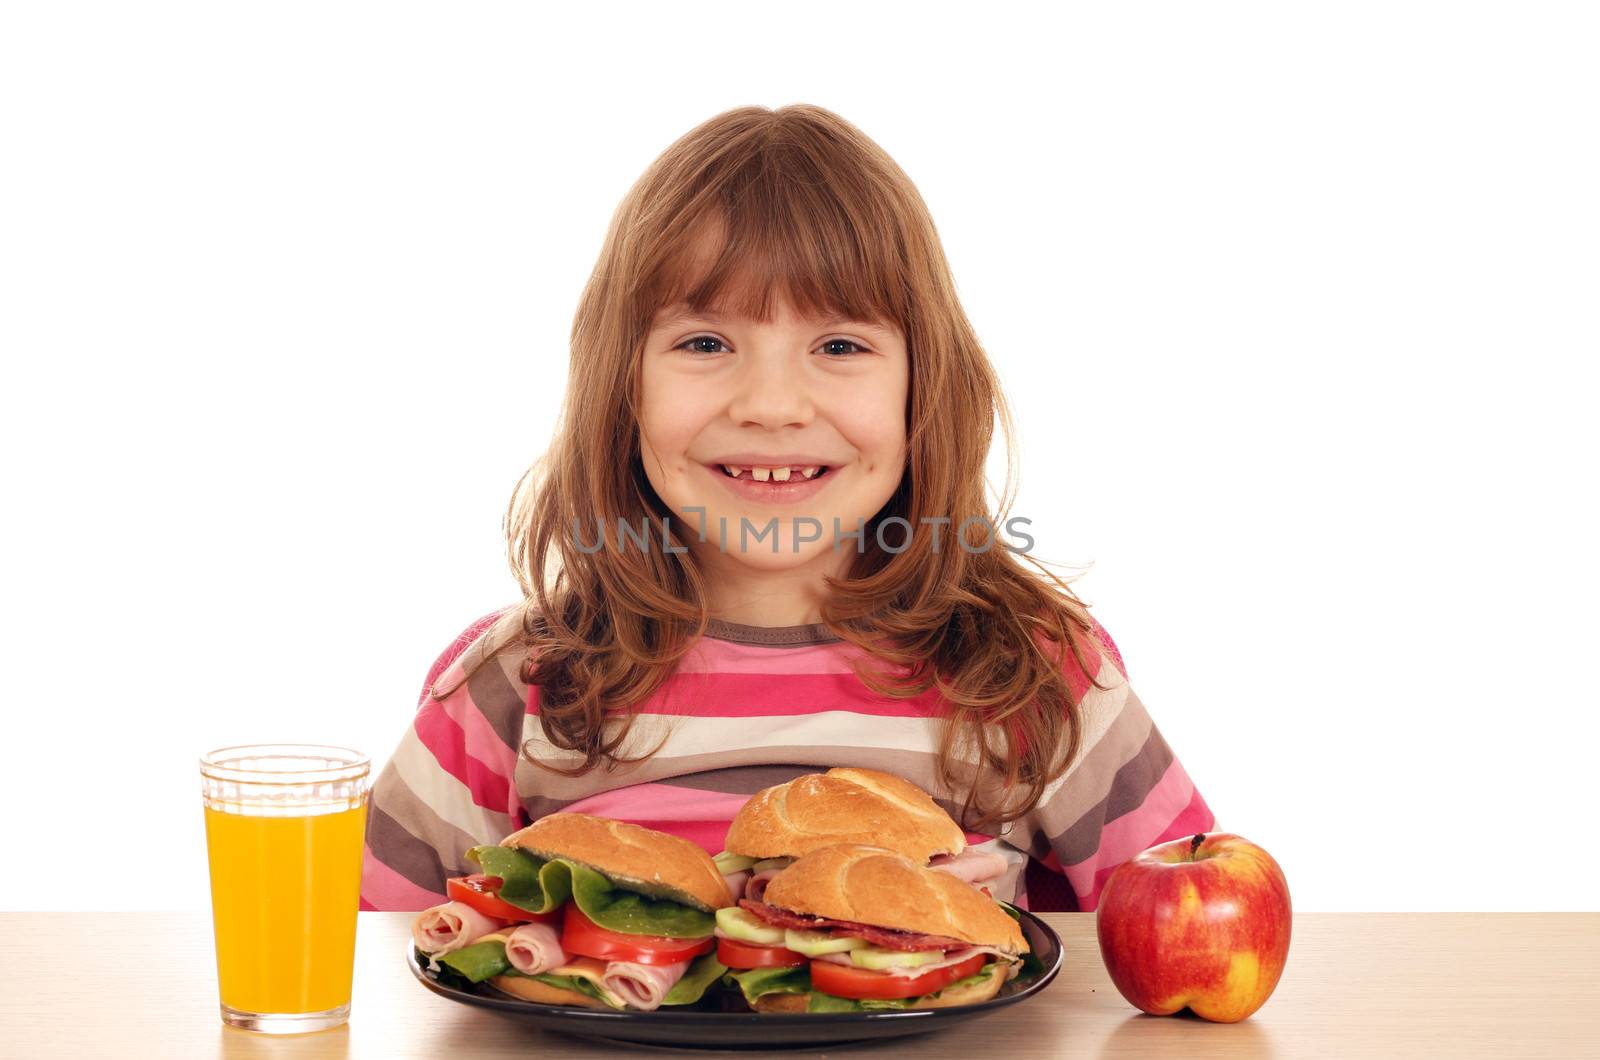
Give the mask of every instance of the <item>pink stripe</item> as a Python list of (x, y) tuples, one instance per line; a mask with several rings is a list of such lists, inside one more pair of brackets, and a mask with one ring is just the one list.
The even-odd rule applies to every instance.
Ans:
[(364, 847), (360, 908), (391, 911), (419, 911), (447, 901), (446, 897), (421, 888), (376, 858), (368, 847)]
[(681, 716), (739, 718), (811, 715), (822, 711), (841, 710), (866, 716), (918, 718), (936, 716), (943, 702), (934, 688), (914, 698), (899, 700), (871, 695), (852, 674), (801, 674), (797, 675), (700, 673), (690, 677), (674, 677), (644, 704), (640, 712)]
[[(456, 637), (431, 666), (424, 683), (418, 706), (425, 702), (433, 685), (441, 679), (445, 673), (473, 641), (509, 608), (502, 608), (475, 621)], [(455, 666), (454, 671), (459, 673), (460, 667)]]
[(695, 843), (713, 856), (725, 849), (725, 840), (730, 821), (689, 821), (640, 818), (631, 822), (647, 828), (676, 835)]
[(851, 674), (849, 658), (858, 651), (854, 646), (835, 642), (802, 647), (752, 645), (703, 637), (680, 661), (678, 671), (684, 673), (741, 673), (771, 675), (808, 674)]
[(1111, 675), (1101, 673), (1106, 657), (1097, 637), (1085, 637), (1080, 634), (1073, 634), (1088, 668), (1087, 672), (1078, 663), (1068, 646), (1051, 642), (1042, 632), (1034, 632), (1035, 641), (1046, 657), (1059, 660), (1061, 669), (1075, 700), (1080, 699), (1094, 688), (1089, 676), (1091, 672), (1105, 684), (1112, 684)]
[[(1186, 836), (1215, 830), (1215, 818), (1196, 788), (1188, 803), (1162, 831), (1149, 840), (1141, 850)], [(1095, 872), (1092, 887), (1086, 892), (1079, 890), (1080, 911), (1089, 912), (1096, 908), (1105, 882), (1121, 862), (1104, 865)], [(1075, 890), (1078, 884), (1074, 881)]]
[(513, 796), (516, 752), (502, 742), (499, 736), (472, 700), (464, 684), (455, 692), (440, 702), (447, 716), (457, 723), (464, 737), (464, 749), (469, 758), (483, 764), (503, 786), (508, 801), (501, 806), (506, 813), (515, 818), (521, 810), (521, 801)]
[(647, 816), (655, 820), (683, 822), (704, 821), (720, 821), (725, 828), (748, 799), (748, 795), (704, 791), (663, 783), (645, 783), (602, 792), (564, 806), (563, 811), (588, 813), (617, 819), (634, 821)]
[(1091, 616), (1093, 628), (1097, 636), (1105, 646), (1116, 667), (1126, 679), (1127, 671), (1119, 650), (1109, 634), (1100, 623)]
[(444, 770), (467, 787), (476, 806), (504, 813), (511, 804), (511, 786), (505, 778), (467, 752), (466, 735), (459, 724), (446, 712), (442, 701), (434, 700), (418, 711), (414, 724), (419, 739)]
[(1174, 757), (1165, 773), (1138, 808), (1102, 825), (1097, 849), (1087, 859), (1067, 867), (1066, 875), (1080, 897), (1095, 891), (1095, 874), (1103, 867), (1114, 867), (1153, 845), (1151, 838), (1163, 830), (1182, 813), (1194, 794), (1194, 785), (1178, 760)]
[(590, 813), (628, 822), (688, 839), (714, 855), (723, 851), (726, 834), (733, 818), (750, 796), (733, 793), (708, 792), (662, 783), (649, 783), (630, 786), (596, 794), (563, 807), (565, 811)]

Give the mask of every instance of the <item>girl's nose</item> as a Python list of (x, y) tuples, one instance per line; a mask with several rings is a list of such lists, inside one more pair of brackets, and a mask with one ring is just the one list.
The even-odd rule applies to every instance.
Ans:
[(804, 361), (796, 361), (780, 356), (757, 356), (746, 360), (735, 375), (734, 392), (729, 405), (729, 414), (738, 423), (774, 428), (809, 422), (814, 415), (807, 374), (803, 369)]

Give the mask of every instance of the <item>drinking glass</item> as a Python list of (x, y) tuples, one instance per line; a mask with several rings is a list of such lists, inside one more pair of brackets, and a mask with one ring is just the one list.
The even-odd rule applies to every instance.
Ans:
[(298, 1033), (335, 1027), (347, 1021), (350, 1003), (370, 760), (358, 752), (342, 747), (287, 744), (226, 747), (200, 758), (221, 1016), (230, 1026), (271, 1033)]

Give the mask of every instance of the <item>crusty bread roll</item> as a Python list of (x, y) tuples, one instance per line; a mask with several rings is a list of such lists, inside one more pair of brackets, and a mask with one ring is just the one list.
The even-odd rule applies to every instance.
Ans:
[(730, 853), (758, 858), (796, 857), (833, 843), (867, 843), (892, 849), (922, 864), (937, 854), (960, 854), (967, 846), (964, 830), (921, 788), (894, 774), (864, 768), (836, 767), (820, 774), (808, 774), (758, 792), (735, 814), (723, 846)]
[(992, 898), (951, 874), (927, 868), (890, 849), (864, 844), (840, 844), (817, 849), (801, 856), (771, 879), (763, 897), (765, 903), (798, 913), (903, 931), (945, 936), (979, 946), (992, 946), (1017, 956), (1030, 950), (1017, 922)]
[(611, 1007), (598, 999), (576, 991), (553, 986), (530, 978), (506, 975), (498, 975), (487, 979), (488, 984), (499, 990), (525, 1000), (541, 1003), (580, 1006), (607, 1009)]
[[(1002, 971), (996, 970), (980, 983), (937, 992), (939, 996), (908, 1006), (908, 1009), (927, 1009), (980, 1003), (989, 1000), (997, 995), (1006, 978)], [(797, 993), (775, 993), (759, 996), (752, 1006), (756, 1012), (771, 1013), (803, 1013), (808, 1011), (808, 995)]]
[(500, 845), (523, 849), (541, 859), (566, 858), (602, 873), (618, 885), (652, 897), (665, 898), (708, 912), (734, 904), (725, 880), (711, 856), (697, 844), (681, 837), (633, 824), (584, 813), (560, 812), (547, 815), (502, 840)]

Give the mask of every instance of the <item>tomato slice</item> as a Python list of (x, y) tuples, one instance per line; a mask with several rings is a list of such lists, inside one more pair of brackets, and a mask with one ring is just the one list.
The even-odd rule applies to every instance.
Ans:
[(500, 899), (496, 894), (503, 882), (501, 878), (480, 873), (462, 877), (448, 878), (447, 883), (447, 895), (452, 900), (459, 901), (490, 917), (519, 922), (549, 922), (560, 917), (560, 909), (541, 914), (527, 911)]
[(816, 990), (839, 997), (855, 999), (887, 999), (916, 997), (939, 990), (957, 980), (975, 974), (988, 959), (988, 955), (980, 953), (958, 964), (934, 970), (919, 976), (902, 976), (812, 959), (810, 969), (812, 986)]
[(597, 924), (582, 913), (575, 901), (568, 900), (563, 907), (565, 911), (561, 937), (562, 948), (568, 952), (601, 960), (619, 960), (647, 964), (670, 964), (690, 959), (713, 949), (717, 940), (713, 935), (687, 939), (612, 931)]
[(780, 945), (764, 945), (726, 938), (717, 938), (717, 960), (727, 967), (740, 970), (768, 967), (795, 966), (806, 964), (808, 957)]

